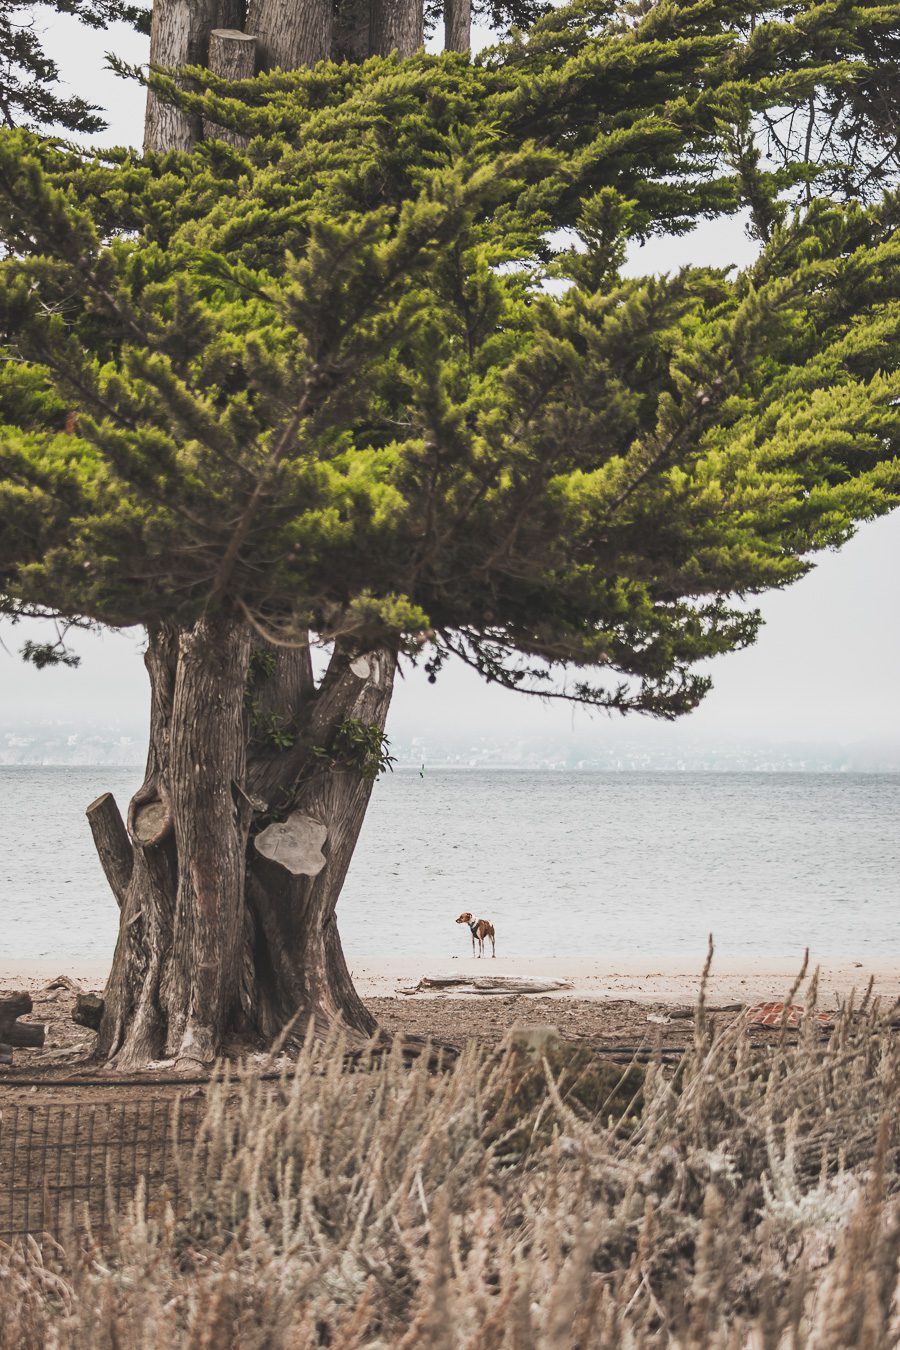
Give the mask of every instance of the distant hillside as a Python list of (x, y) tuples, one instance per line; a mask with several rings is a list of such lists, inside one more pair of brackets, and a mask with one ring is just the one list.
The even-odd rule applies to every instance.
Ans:
[[(566, 738), (456, 737), (436, 727), (434, 736), (391, 741), (398, 768), (449, 768), (471, 770), (514, 769), (533, 771), (837, 772), (900, 772), (900, 740), (817, 743), (811, 742), (715, 740), (687, 735), (659, 737), (656, 743), (646, 735), (611, 729), (608, 738), (574, 732)], [(112, 723), (107, 725), (48, 721), (15, 725), (0, 723), (0, 766), (31, 765), (142, 765), (146, 749), (143, 728)]]

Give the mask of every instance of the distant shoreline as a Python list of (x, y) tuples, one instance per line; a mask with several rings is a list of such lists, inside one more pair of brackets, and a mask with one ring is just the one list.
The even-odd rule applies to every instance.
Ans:
[[(424, 766), (424, 777), (436, 772), (465, 773), (556, 774), (621, 776), (632, 775), (741, 775), (757, 777), (775, 776), (900, 777), (900, 766), (805, 767), (768, 765), (752, 767), (745, 765), (657, 765), (616, 767), (599, 765), (563, 765), (478, 762), (467, 764), (448, 762), (426, 762)], [(144, 768), (144, 760), (129, 762), (72, 762), (42, 761), (6, 762), (0, 759), (0, 770), (55, 769), (103, 770), (142, 773)], [(421, 774), (423, 766), (411, 761), (396, 764), (392, 772), (400, 774)]]

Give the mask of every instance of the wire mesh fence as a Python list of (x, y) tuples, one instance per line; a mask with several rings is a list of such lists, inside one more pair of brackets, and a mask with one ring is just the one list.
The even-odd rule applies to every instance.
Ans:
[(97, 1235), (106, 1229), (135, 1193), (140, 1179), (144, 1179), (149, 1212), (158, 1211), (167, 1198), (177, 1210), (184, 1167), (195, 1144), (205, 1109), (205, 1100), (170, 1097), (121, 1102), (4, 1104), (0, 1113), (0, 1241), (6, 1242), (30, 1234), (62, 1238), (87, 1226)]

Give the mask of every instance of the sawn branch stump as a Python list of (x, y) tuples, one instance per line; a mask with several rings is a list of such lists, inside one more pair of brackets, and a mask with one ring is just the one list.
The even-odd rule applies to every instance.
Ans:
[(18, 1024), (17, 1018), (32, 1011), (33, 1004), (30, 995), (24, 992), (0, 995), (0, 1063), (11, 1063), (13, 1047), (25, 1047), (38, 1048), (43, 1046), (45, 1037), (45, 1026), (38, 1024)]

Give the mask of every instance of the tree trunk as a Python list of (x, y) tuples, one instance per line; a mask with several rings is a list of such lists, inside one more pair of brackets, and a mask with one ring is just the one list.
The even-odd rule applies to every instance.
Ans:
[(249, 633), (244, 623), (203, 619), (180, 635), (170, 734), (169, 779), (178, 880), (173, 925), (172, 953), (160, 988), (167, 1025), (167, 1052), (179, 1058), (207, 1062), (214, 1058), (237, 1000), (245, 1000), (244, 901), (245, 854), (251, 816), (245, 790), (245, 755), (244, 700), (250, 648)]
[[(154, 0), (151, 20), (150, 61), (153, 66), (176, 68), (186, 65), (207, 65), (210, 37), (213, 29), (240, 29), (244, 26), (246, 7), (244, 0)], [(153, 90), (148, 90), (145, 120), (144, 150), (162, 153), (168, 150), (190, 151), (202, 138), (201, 119), (160, 100)]]
[(240, 989), (243, 952), (244, 859), (250, 814), (243, 797), (245, 746), (243, 705), (249, 649), (247, 629), (234, 621), (202, 619), (187, 630), (161, 629), (151, 634), (146, 660), (154, 698), (146, 779), (128, 809), (133, 852), (132, 875), (122, 903), (119, 939), (105, 998), (97, 1051), (125, 1066), (143, 1063), (164, 1051), (180, 1060), (207, 1062), (214, 1057)]
[(457, 52), (469, 52), (471, 44), (471, 0), (445, 0), (444, 7), (445, 41), (445, 50)]
[(124, 902), (133, 869), (133, 861), (131, 844), (115, 800), (110, 793), (104, 793), (87, 808), (86, 813), (96, 848), (108, 882), (120, 908)]
[[(356, 1031), (369, 1033), (373, 1023), (352, 985), (338, 934), (335, 909), (369, 799), (396, 668), (396, 654), (386, 647), (364, 653), (338, 642), (322, 687), (315, 688), (308, 649), (280, 649), (260, 643), (243, 623), (208, 617), (181, 631), (169, 624), (149, 631), (146, 660), (153, 700), (145, 780), (129, 805), (126, 834), (112, 797), (101, 797), (87, 811), (101, 860), (120, 909), (120, 929), (98, 1034), (97, 1053), (125, 1069), (167, 1054), (186, 1064), (210, 1061), (232, 1031), (270, 1039), (294, 1018), (339, 1018)], [(244, 0), (154, 0), (150, 63), (169, 68), (207, 63), (227, 77), (248, 69), (247, 48), (255, 35), (257, 65), (290, 69), (327, 58), (363, 60), (372, 52), (410, 56), (423, 44), (422, 0), (337, 0), (335, 22), (333, 0), (251, 0), (248, 13)], [(149, 90), (145, 131), (147, 150), (191, 150), (203, 134), (200, 119), (162, 102)], [(297, 848), (269, 847), (276, 826)], [(374, 738), (362, 757), (354, 729)], [(247, 675), (251, 651), (266, 678)]]
[[(210, 31), (218, 22), (218, 0), (154, 0), (151, 24), (150, 65), (172, 68), (206, 64)], [(200, 118), (164, 102), (150, 88), (147, 100), (144, 146), (147, 151), (190, 150), (201, 138)]]
[(344, 728), (355, 725), (380, 734), (384, 730), (396, 669), (396, 655), (386, 648), (359, 655), (338, 646), (324, 683), (312, 702), (306, 745), (330, 751), (327, 757), (310, 756), (307, 750), (280, 763), (259, 760), (250, 776), (251, 790), (276, 803), (289, 793), (290, 816), (301, 825), (312, 823), (324, 828), (320, 857), (300, 857), (289, 865), (267, 856), (262, 832), (257, 835), (249, 855), (247, 896), (255, 928), (254, 957), (258, 995), (257, 1022), (264, 1035), (271, 1037), (298, 1011), (327, 1019), (338, 1018), (358, 1032), (370, 1033), (375, 1025), (353, 987), (340, 941), (335, 910), (369, 802), (376, 764), (363, 762), (348, 744)]
[[(368, 804), (396, 668), (396, 656), (386, 648), (364, 654), (339, 643), (320, 688), (314, 685), (308, 649), (278, 651), (256, 644), (265, 659), (250, 667), (251, 632), (243, 622), (209, 618), (181, 631), (165, 627), (151, 633), (146, 660), (154, 700), (146, 776), (128, 811), (132, 869), (121, 897), (120, 932), (98, 1037), (98, 1054), (127, 1069), (167, 1055), (186, 1068), (211, 1062), (232, 1032), (266, 1044), (291, 1021), (340, 1019), (352, 1030), (367, 1034), (374, 1025), (351, 984), (334, 912)], [(90, 809), (114, 820), (110, 798)], [(278, 833), (301, 848), (270, 847)], [(125, 871), (121, 866), (107, 873), (118, 885)]]
[[(213, 29), (210, 34), (208, 58), (209, 69), (218, 76), (231, 82), (252, 78), (256, 69), (256, 38), (235, 29)], [(204, 139), (219, 139), (237, 148), (244, 148), (247, 143), (247, 137), (238, 132), (204, 119), (203, 124)]]
[(119, 936), (105, 992), (105, 1004), (96, 1049), (99, 1057), (115, 1059), (124, 1067), (145, 1063), (161, 1054), (165, 1029), (160, 997), (160, 976), (171, 951), (177, 869), (169, 791), (169, 747), (178, 653), (178, 631), (167, 625), (149, 630), (145, 662), (151, 687), (151, 711), (147, 765), (143, 783), (130, 802), (127, 824), (132, 846), (132, 872), (121, 906)]
[(422, 0), (371, 0), (369, 49), (372, 54), (386, 56), (395, 51), (400, 58), (409, 58), (424, 44)]
[(257, 38), (259, 62), (262, 69), (294, 70), (302, 66), (311, 66), (329, 57), (331, 52), (333, 0), (295, 0), (290, 5), (281, 0), (250, 0), (247, 24), (249, 32)]

